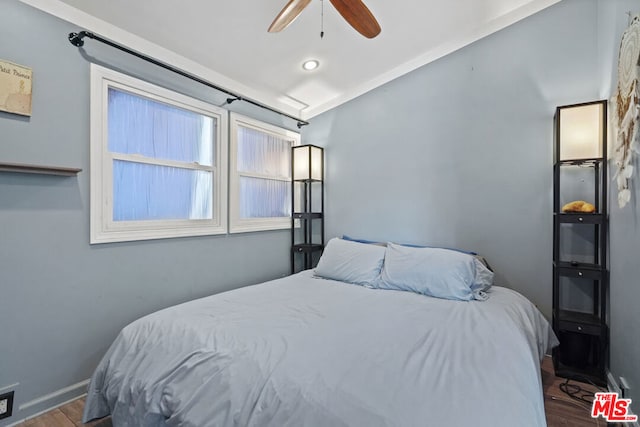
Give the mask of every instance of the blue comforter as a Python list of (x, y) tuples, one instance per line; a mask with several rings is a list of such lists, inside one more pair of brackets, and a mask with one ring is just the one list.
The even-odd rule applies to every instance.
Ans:
[(428, 426), (520, 427), (546, 426), (540, 372), (540, 359), (557, 341), (544, 317), (526, 298), (512, 290), (493, 286), (488, 300), (463, 302), (432, 298), (408, 292), (374, 289), (313, 277), (310, 270), (289, 277), (219, 294), (165, 309), (135, 321), (122, 330), (98, 366), (90, 382), (84, 414), (84, 422), (111, 414), (114, 427), (179, 426)]

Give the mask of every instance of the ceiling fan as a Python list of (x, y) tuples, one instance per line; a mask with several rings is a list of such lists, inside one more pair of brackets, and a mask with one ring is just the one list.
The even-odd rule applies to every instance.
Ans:
[[(354, 29), (367, 38), (374, 38), (381, 32), (381, 28), (372, 13), (361, 0), (330, 0), (333, 5), (342, 16)], [(312, 0), (290, 0), (275, 18), (267, 32), (277, 32), (281, 31), (294, 21)]]

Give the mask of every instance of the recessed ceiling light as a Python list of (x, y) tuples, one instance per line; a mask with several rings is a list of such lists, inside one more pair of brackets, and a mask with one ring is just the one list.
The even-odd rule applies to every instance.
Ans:
[(319, 65), (319, 61), (314, 59), (313, 60), (309, 60), (305, 61), (302, 65), (303, 69), (309, 71), (316, 69)]

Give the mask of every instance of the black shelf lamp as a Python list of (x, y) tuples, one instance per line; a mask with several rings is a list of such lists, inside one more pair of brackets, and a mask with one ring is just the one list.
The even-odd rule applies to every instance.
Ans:
[(324, 149), (318, 146), (307, 144), (292, 147), (291, 165), (292, 171), (291, 209), (292, 213), (291, 232), (291, 272), (296, 273), (296, 255), (302, 255), (302, 269), (308, 269), (313, 267), (314, 261), (324, 248)]
[(554, 364), (559, 377), (587, 380), (604, 385), (606, 368), (608, 364), (608, 325), (607, 312), (609, 281), (607, 262), (608, 230), (607, 198), (607, 100), (557, 107), (555, 119), (554, 179), (553, 296), (553, 326), (561, 345), (554, 350)]

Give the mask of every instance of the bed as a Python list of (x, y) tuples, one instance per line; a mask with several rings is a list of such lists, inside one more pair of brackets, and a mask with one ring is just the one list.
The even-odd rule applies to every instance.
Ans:
[(83, 422), (110, 415), (114, 426), (473, 426), (546, 426), (540, 371), (541, 358), (557, 341), (547, 321), (530, 301), (513, 290), (496, 286), (487, 289), (485, 301), (464, 301), (430, 297), (414, 292), (375, 288), (319, 277), (311, 269), (291, 276), (207, 297), (158, 311), (131, 323), (120, 332), (92, 376), (86, 401)]

